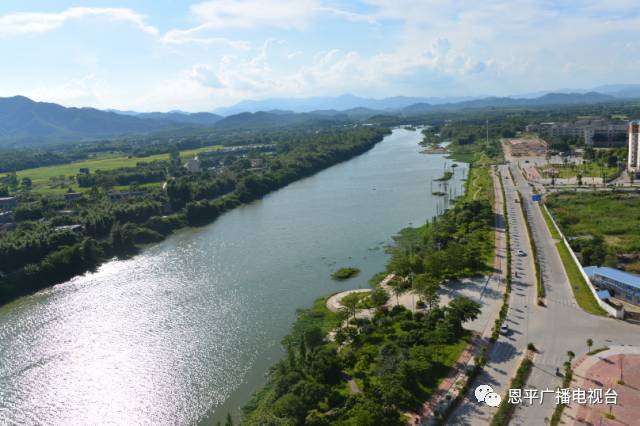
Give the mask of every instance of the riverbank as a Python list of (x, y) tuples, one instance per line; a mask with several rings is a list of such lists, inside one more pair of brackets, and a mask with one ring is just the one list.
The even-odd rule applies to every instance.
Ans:
[[(222, 192), (227, 194), (212, 199), (200, 198), (192, 200), (189, 187), (172, 183), (168, 184), (167, 194), (176, 213), (164, 216), (162, 204), (159, 200), (149, 199), (121, 204), (107, 203), (101, 199), (87, 201), (80, 231), (52, 228), (40, 224), (11, 232), (0, 239), (0, 279), (0, 306), (18, 298), (65, 281), (92, 270), (115, 257), (126, 258), (137, 254), (141, 245), (161, 241), (178, 229), (190, 226), (201, 226), (215, 221), (220, 215), (237, 207), (257, 200), (272, 192), (341, 162), (351, 159), (369, 150), (382, 140), (388, 130), (374, 129), (346, 140), (320, 147), (304, 145), (273, 160), (273, 167), (243, 175), (238, 181)], [(199, 183), (198, 191), (212, 182), (202, 179), (205, 183)]]
[[(389, 237), (405, 226), (418, 225), (437, 214), (437, 202), (428, 192), (430, 180), (441, 176), (446, 159), (440, 155), (419, 155), (420, 133), (398, 129), (364, 154), (296, 182), (255, 202), (233, 209), (203, 228), (186, 228), (131, 258), (106, 262), (95, 271), (0, 307), (0, 349), (6, 362), (0, 364), (0, 386), (4, 399), (12, 405), (3, 414), (11, 423), (29, 423), (22, 415), (29, 412), (49, 425), (71, 422), (93, 424), (104, 418), (114, 423), (142, 423), (153, 417), (158, 423), (215, 425), (219, 419), (223, 424), (228, 412), (237, 420), (240, 407), (263, 385), (266, 371), (285, 355), (280, 343), (295, 320), (297, 307), (312, 306), (314, 300), (334, 292), (369, 287), (368, 281), (388, 260), (385, 248), (393, 242)], [(333, 281), (330, 276), (340, 265), (360, 268), (361, 274), (346, 281)], [(462, 163), (449, 185), (460, 194), (468, 165)]]
[[(298, 347), (291, 346), (286, 338), (287, 356), (271, 369), (265, 386), (244, 409), (243, 424), (263, 424), (270, 421), (308, 423), (405, 424), (407, 412), (421, 412), (422, 405), (435, 391), (440, 380), (446, 377), (468, 343), (470, 334), (461, 327), (464, 322), (476, 318), (479, 313), (479, 305), (463, 297), (454, 300), (446, 306), (437, 306), (438, 295), (432, 291), (443, 281), (486, 272), (487, 266), (484, 260), (493, 252), (493, 243), (484, 244), (488, 233), (493, 227), (494, 218), (488, 195), (483, 194), (482, 199), (458, 203), (428, 224), (418, 228), (405, 228), (396, 237), (387, 269), (400, 274), (388, 287), (386, 300), (375, 300), (366, 293), (345, 293), (340, 302), (344, 307), (345, 318), (353, 318), (335, 329), (331, 336), (311, 348), (302, 344)], [(415, 286), (419, 298), (425, 297), (424, 309), (414, 312), (394, 302), (400, 294)], [(332, 373), (317, 376), (311, 367), (319, 356), (324, 367), (330, 366)], [(355, 315), (360, 306), (366, 306), (373, 315)], [(399, 353), (408, 354), (408, 359), (397, 358)], [(313, 393), (314, 399), (304, 396)], [(326, 299), (316, 301), (316, 306)]]

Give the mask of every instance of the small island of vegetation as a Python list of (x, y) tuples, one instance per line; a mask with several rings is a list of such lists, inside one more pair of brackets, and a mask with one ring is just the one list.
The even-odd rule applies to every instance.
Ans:
[(335, 280), (345, 280), (354, 277), (359, 274), (360, 270), (358, 268), (352, 267), (342, 267), (337, 270), (332, 274), (332, 278)]
[(447, 181), (449, 180), (453, 177), (454, 173), (453, 171), (445, 171), (442, 177), (434, 180), (437, 181)]

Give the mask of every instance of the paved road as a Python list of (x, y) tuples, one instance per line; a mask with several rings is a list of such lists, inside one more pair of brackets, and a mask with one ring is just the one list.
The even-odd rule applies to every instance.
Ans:
[[(504, 180), (511, 235), (513, 288), (507, 322), (512, 331), (510, 335), (500, 337), (489, 355), (489, 362), (471, 389), (481, 384), (489, 384), (499, 393), (504, 396), (528, 343), (533, 342), (539, 350), (527, 387), (539, 389), (553, 389), (561, 384), (561, 378), (555, 375), (556, 368), (563, 369), (563, 364), (567, 359), (567, 351), (571, 350), (579, 356), (587, 351), (586, 338), (593, 338), (595, 347), (607, 345), (629, 345), (640, 346), (640, 327), (613, 319), (594, 316), (583, 311), (576, 303), (562, 263), (550, 233), (547, 228), (538, 204), (531, 201), (532, 190), (515, 163), (508, 165), (516, 181), (510, 179), (505, 166), (500, 166)], [(472, 392), (452, 414), (448, 423), (455, 425), (487, 425), (496, 409), (476, 403)], [(538, 248), (542, 274), (545, 282), (547, 306), (542, 308), (536, 304), (535, 274), (532, 262), (531, 249), (522, 210), (516, 200), (516, 192), (519, 191), (530, 215), (527, 219)], [(519, 425), (544, 424), (544, 418), (550, 418), (555, 407), (555, 399), (547, 394), (543, 404), (521, 405), (515, 412), (510, 424)], [(525, 258), (517, 256), (518, 249), (528, 254)]]
[[(507, 315), (506, 322), (511, 330), (506, 336), (501, 335), (488, 354), (489, 361), (471, 389), (481, 384), (490, 384), (498, 394), (506, 394), (511, 379), (519, 363), (528, 342), (527, 315), (532, 292), (536, 292), (533, 286), (533, 267), (529, 257), (517, 257), (513, 257), (512, 278), (513, 286), (509, 311)], [(518, 206), (514, 201), (517, 196), (516, 189), (510, 179), (503, 179), (507, 201), (509, 225), (512, 250), (522, 250), (529, 253), (530, 248), (524, 224), (524, 218)], [(448, 420), (448, 424), (463, 425), (484, 425), (489, 423), (496, 409), (477, 402), (472, 391), (464, 399)], [(504, 178), (508, 176), (506, 166), (501, 166), (500, 170)], [(503, 248), (497, 252), (500, 257), (506, 261), (506, 256)], [(517, 271), (518, 277), (514, 277)]]
[[(535, 286), (530, 295), (526, 317), (529, 338), (541, 352), (536, 356), (534, 369), (527, 386), (539, 389), (554, 388), (561, 384), (561, 379), (555, 376), (556, 367), (562, 368), (568, 349), (579, 355), (587, 351), (586, 338), (593, 338), (595, 346), (630, 344), (640, 346), (640, 327), (614, 319), (594, 316), (583, 311), (576, 303), (566, 274), (553, 240), (544, 220), (538, 204), (531, 201), (532, 190), (516, 166), (510, 165), (517, 187), (530, 214), (528, 219), (538, 250), (538, 255), (545, 284), (547, 307), (539, 307), (535, 302)], [(516, 412), (511, 424), (526, 425), (542, 423), (545, 417), (550, 417), (555, 406), (555, 400), (547, 397), (542, 405), (521, 406)]]

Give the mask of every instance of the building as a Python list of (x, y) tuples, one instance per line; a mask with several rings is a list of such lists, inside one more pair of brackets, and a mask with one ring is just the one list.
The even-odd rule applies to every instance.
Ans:
[(83, 226), (79, 224), (75, 224), (73, 225), (68, 225), (58, 226), (54, 228), (57, 231), (70, 231), (76, 233), (82, 233), (83, 229)]
[(525, 129), (528, 132), (533, 132), (537, 133), (542, 137), (571, 137), (582, 138), (586, 145), (592, 145), (596, 142), (602, 141), (609, 143), (626, 139), (627, 127), (626, 123), (601, 119), (586, 119), (573, 122), (547, 122), (527, 125)]
[(65, 201), (74, 201), (79, 199), (82, 197), (82, 193), (78, 192), (67, 192), (69, 193), (65, 193), (64, 196)]
[(261, 158), (255, 158), (250, 160), (251, 168), (258, 169), (264, 168), (264, 166), (265, 164), (263, 159)]
[(588, 275), (591, 281), (601, 294), (605, 295), (604, 290), (608, 291), (611, 296), (628, 303), (636, 305), (640, 305), (640, 276), (628, 273), (614, 268), (591, 266), (584, 268), (585, 273)]
[(628, 129), (628, 162), (627, 167), (628, 171), (632, 173), (636, 173), (639, 171), (640, 167), (639, 146), (640, 142), (639, 138), (640, 134), (640, 121), (635, 121), (629, 122)]
[(16, 197), (1, 197), (0, 200), (0, 211), (5, 210), (12, 210), (16, 208), (18, 204), (18, 201)]
[(193, 159), (189, 159), (184, 165), (185, 168), (191, 173), (197, 173), (201, 171), (201, 165), (200, 161), (196, 155)]

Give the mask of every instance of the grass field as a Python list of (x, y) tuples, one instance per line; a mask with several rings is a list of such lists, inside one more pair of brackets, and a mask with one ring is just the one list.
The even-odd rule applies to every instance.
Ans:
[(602, 177), (604, 171), (606, 178), (608, 179), (613, 177), (618, 174), (618, 169), (615, 167), (603, 167), (596, 163), (588, 163), (581, 165), (575, 165), (569, 164), (565, 165), (557, 164), (547, 164), (540, 168), (541, 174), (546, 177), (549, 170), (554, 170), (558, 172), (556, 177), (561, 178), (569, 178), (576, 177), (579, 172), (584, 177)]
[(640, 252), (640, 212), (637, 208), (640, 204), (640, 194), (634, 193), (591, 193), (585, 192), (571, 193), (567, 192), (550, 195), (547, 199), (547, 203), (563, 232), (568, 237), (602, 235), (608, 246), (612, 248), (616, 254)]
[(581, 273), (563, 241), (561, 236), (555, 228), (549, 215), (545, 209), (541, 208), (542, 214), (553, 238), (557, 240), (556, 246), (571, 285), (574, 296), (579, 306), (585, 311), (595, 315), (606, 315), (606, 312), (599, 306)]
[[(17, 172), (17, 176), (19, 181), (24, 177), (29, 177), (32, 181), (32, 190), (41, 193), (62, 193), (66, 192), (67, 185), (72, 185), (75, 190), (83, 190), (68, 178), (77, 176), (80, 168), (87, 168), (92, 172), (99, 170), (110, 170), (125, 167), (132, 167), (141, 162), (150, 162), (158, 160), (169, 160), (169, 154), (159, 154), (146, 157), (110, 156), (105, 156), (98, 158), (80, 161), (72, 163), (24, 170)], [(220, 149), (220, 146), (211, 146), (181, 152), (181, 158), (189, 158), (198, 153), (216, 150)], [(50, 188), (51, 178), (58, 178), (64, 175), (66, 186), (58, 188)]]

